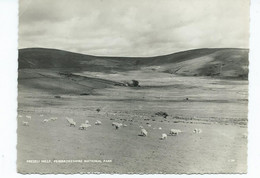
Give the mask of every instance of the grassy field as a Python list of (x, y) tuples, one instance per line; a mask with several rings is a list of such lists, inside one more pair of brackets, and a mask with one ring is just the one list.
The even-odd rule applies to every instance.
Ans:
[[(18, 119), (18, 157), (17, 164), (19, 173), (152, 173), (245, 173), (247, 169), (247, 100), (248, 80), (232, 80), (193, 76), (180, 76), (162, 71), (149, 67), (144, 67), (138, 70), (120, 71), (107, 73), (86, 71), (75, 71), (72, 76), (63, 76), (55, 69), (20, 69), (19, 74)], [(137, 78), (141, 87), (114, 86), (118, 82), (130, 81)], [(171, 129), (179, 129), (183, 131), (177, 136), (170, 136), (165, 140), (160, 140), (162, 133), (168, 134)], [(55, 160), (99, 160), (102, 162), (64, 163), (55, 163)], [(78, 130), (78, 126), (88, 120), (92, 126), (84, 130)], [(117, 130), (111, 124), (116, 121), (128, 125)], [(77, 123), (76, 127), (70, 127), (65, 117), (73, 118)], [(27, 163), (26, 160), (50, 160), (52, 163)], [(147, 137), (140, 136), (140, 124), (149, 132)], [(159, 111), (167, 112), (169, 115), (166, 119), (154, 114)], [(42, 120), (57, 116), (57, 120), (44, 123)], [(199, 134), (193, 133), (194, 128), (200, 128), (203, 132)], [(102, 125), (95, 125), (95, 120), (100, 120)], [(30, 126), (23, 126), (23, 121), (28, 121)], [(25, 117), (30, 114), (31, 120)], [(88, 95), (80, 95), (85, 92)], [(56, 98), (57, 94), (61, 98)], [(100, 112), (95, 111), (100, 108)]]

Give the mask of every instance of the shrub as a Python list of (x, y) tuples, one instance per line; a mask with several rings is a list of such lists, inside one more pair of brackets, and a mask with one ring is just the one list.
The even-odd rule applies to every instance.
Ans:
[(165, 112), (161, 111), (157, 112), (154, 114), (157, 116), (161, 116), (165, 118), (169, 115)]

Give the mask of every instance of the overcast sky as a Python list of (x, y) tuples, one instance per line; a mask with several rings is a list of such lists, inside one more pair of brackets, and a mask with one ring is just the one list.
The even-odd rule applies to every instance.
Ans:
[(249, 0), (20, 0), (19, 15), (19, 48), (38, 47), (53, 48), (94, 55), (111, 56), (153, 56), (173, 53), (180, 51), (198, 48), (222, 48), (226, 47), (239, 48), (248, 48), (249, 28)]

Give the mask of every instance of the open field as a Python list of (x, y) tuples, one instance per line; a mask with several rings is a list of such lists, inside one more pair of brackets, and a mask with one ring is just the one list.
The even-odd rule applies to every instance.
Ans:
[[(189, 75), (183, 76), (161, 70), (164, 65), (152, 65), (132, 67), (127, 70), (112, 70), (104, 72), (98, 70), (77, 70), (66, 68), (25, 68), (19, 69), (19, 77), (18, 116), (17, 120), (18, 126), (18, 157), (17, 164), (19, 173), (158, 173), (245, 173), (247, 169), (247, 127), (248, 81), (240, 78), (228, 79)], [(54, 160), (101, 160), (101, 162), (69, 163), (55, 163)], [(176, 136), (170, 136), (165, 140), (161, 140), (162, 133), (169, 134), (170, 129), (179, 129), (183, 132)], [(131, 87), (120, 85), (132, 80), (140, 81), (140, 87)], [(84, 122), (89, 119), (91, 126), (85, 130), (79, 130), (80, 124)], [(112, 126), (112, 122), (118, 122), (128, 125), (117, 130)], [(50, 160), (52, 163), (26, 163), (26, 160)], [(76, 123), (76, 127), (70, 127), (65, 117), (73, 118)], [(139, 136), (141, 130), (139, 126), (143, 126), (148, 132), (148, 137)], [(160, 111), (167, 112), (169, 116), (165, 118), (154, 114)], [(54, 121), (42, 122), (55, 116), (59, 119)], [(195, 128), (201, 129), (203, 133), (192, 133)], [(96, 120), (100, 120), (103, 125), (95, 125)], [(24, 121), (28, 122), (30, 126), (23, 126)], [(111, 160), (111, 162), (103, 162), (103, 160)], [(95, 111), (100, 107), (100, 112)], [(25, 117), (31, 115), (31, 119)]]

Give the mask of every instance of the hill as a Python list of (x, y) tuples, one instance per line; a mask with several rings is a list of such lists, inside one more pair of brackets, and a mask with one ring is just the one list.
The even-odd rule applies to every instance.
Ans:
[(55, 49), (35, 48), (19, 49), (19, 69), (58, 69), (62, 70), (64, 69), (72, 71), (85, 71), (104, 72), (109, 73), (113, 71), (119, 71), (140, 70), (143, 68), (150, 68), (151, 70), (181, 75), (194, 76), (209, 76), (225, 78), (232, 78), (247, 79), (248, 73), (248, 49), (221, 48), (198, 49), (180, 52), (162, 56), (150, 57), (112, 57), (94, 56), (75, 53)]

